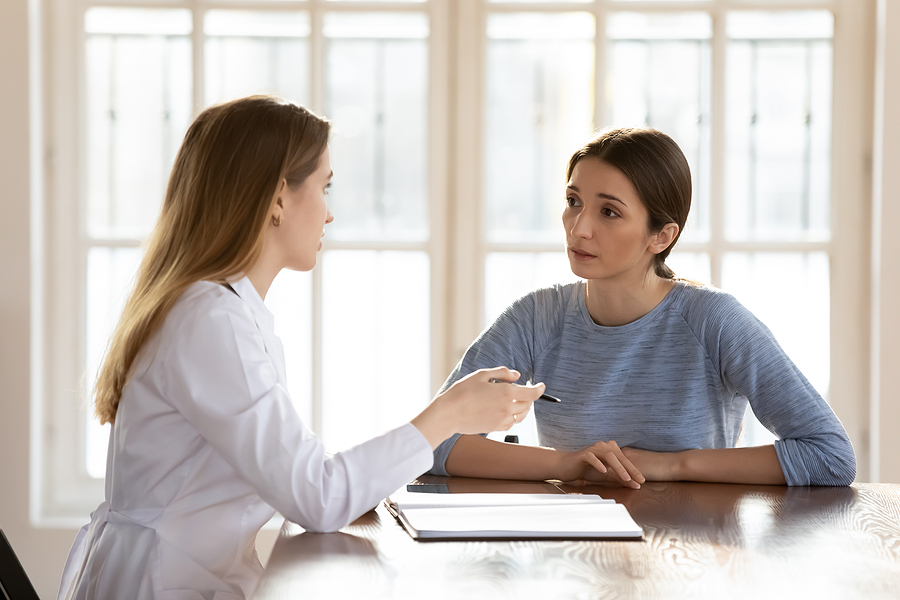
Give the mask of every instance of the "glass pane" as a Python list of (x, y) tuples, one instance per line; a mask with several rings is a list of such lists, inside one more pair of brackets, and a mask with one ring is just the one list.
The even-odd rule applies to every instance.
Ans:
[[(137, 248), (110, 248), (94, 247), (89, 250), (87, 255), (86, 342), (85, 354), (86, 358), (85, 398), (90, 398), (102, 357), (106, 350), (109, 339), (117, 323), (127, 296), (132, 288), (142, 252)], [(93, 406), (88, 404), (86, 408), (87, 413), (86, 452), (86, 469), (89, 476), (102, 479), (105, 475), (109, 429), (108, 425), (101, 426), (93, 414)]]
[[(723, 260), (722, 288), (734, 295), (769, 328), (782, 347), (809, 381), (827, 400), (830, 380), (830, 284), (828, 255), (824, 252), (802, 253), (760, 253), (726, 253)], [(771, 442), (772, 435), (752, 418), (745, 421), (745, 436), (748, 446)]]
[(335, 175), (331, 195), (331, 207), (336, 219), (330, 230), (333, 239), (358, 240), (365, 239), (424, 240), (428, 238), (428, 63), (428, 17), (418, 14), (326, 14), (324, 25), (326, 40), (326, 113), (334, 123), (331, 159)]
[(488, 0), (488, 2), (496, 4), (543, 4), (564, 3), (568, 4), (579, 3), (590, 3), (594, 0)]
[[(812, 33), (829, 34), (831, 28), (820, 22), (823, 15), (831, 18), (830, 13), (811, 11), (807, 13), (735, 13), (728, 16), (729, 31), (746, 37), (730, 40), (728, 46), (727, 108), (726, 235), (733, 240), (827, 240), (830, 236), (830, 173), (832, 74), (832, 48), (830, 39), (811, 38)], [(807, 15), (810, 21), (804, 26), (801, 15)], [(790, 35), (786, 38), (772, 37), (779, 34)], [(762, 27), (768, 21), (770, 29)]]
[(681, 239), (688, 241), (706, 241), (709, 237), (710, 136), (710, 42), (712, 23), (708, 13), (615, 13), (607, 20), (607, 36), (610, 41), (609, 78), (611, 126), (652, 127), (669, 135), (679, 144), (691, 167), (693, 194), (690, 215)]
[(275, 279), (266, 296), (266, 304), (275, 317), (275, 331), (282, 341), (284, 348), (288, 391), (298, 413), (309, 428), (313, 426), (312, 403), (312, 350), (313, 346), (312, 327), (312, 277), (310, 272), (298, 272), (284, 269)]
[[(383, 4), (384, 0), (328, 0), (326, 1), (338, 3), (345, 2), (382, 2)], [(391, 2), (400, 3), (400, 2), (417, 3), (422, 3), (428, 0), (391, 0)]]
[(211, 10), (204, 16), (205, 48), (205, 99), (208, 104), (256, 93), (271, 93), (303, 105), (309, 103), (309, 15), (305, 12), (263, 12)]
[(700, 252), (683, 252), (675, 250), (669, 256), (666, 260), (666, 264), (674, 271), (677, 277), (694, 281), (704, 284), (711, 284), (711, 266), (709, 254)]
[(564, 207), (565, 167), (570, 155), (586, 141), (592, 128), (594, 88), (594, 18), (588, 13), (534, 14), (489, 14), (487, 25), (488, 38), (486, 76), (485, 201), (487, 238), (496, 242), (561, 241), (560, 215)]
[(329, 450), (335, 451), (349, 447), (407, 422), (428, 404), (432, 396), (430, 377), (430, 270), (428, 254), (422, 252), (345, 251), (327, 251), (323, 258), (323, 423), (322, 438)]
[(185, 28), (184, 17), (190, 25), (190, 11), (176, 10), (89, 9), (86, 14), (86, 76), (87, 226), (92, 237), (139, 238), (146, 236), (155, 222), (173, 160), (191, 116), (192, 99), (191, 44)]
[(485, 326), (490, 325), (513, 301), (538, 288), (578, 281), (578, 277), (572, 273), (565, 250), (558, 252), (527, 253), (517, 252), (495, 252), (487, 254), (485, 266)]

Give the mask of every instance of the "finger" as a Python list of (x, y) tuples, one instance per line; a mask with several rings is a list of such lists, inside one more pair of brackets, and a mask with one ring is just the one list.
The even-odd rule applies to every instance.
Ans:
[(643, 483), (645, 482), (645, 478), (638, 468), (626, 457), (623, 452), (620, 458), (620, 461), (627, 470), (631, 476), (633, 480)]
[(583, 459), (587, 462), (599, 472), (605, 474), (608, 472), (608, 469), (604, 463), (595, 455), (591, 452), (587, 452)]
[[(621, 462), (615, 452), (609, 452), (602, 457), (602, 459), (613, 472), (626, 486), (634, 488), (640, 487), (640, 484), (632, 479), (631, 475)], [(621, 455), (620, 450), (618, 455)], [(622, 458), (627, 461), (623, 456)]]
[(499, 382), (514, 383), (520, 379), (521, 375), (518, 371), (504, 367), (494, 367), (496, 368), (482, 369), (478, 371), (481, 377), (487, 380), (496, 380)]

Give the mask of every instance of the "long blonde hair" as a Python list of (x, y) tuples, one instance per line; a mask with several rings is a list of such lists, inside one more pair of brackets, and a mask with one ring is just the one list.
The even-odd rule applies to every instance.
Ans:
[(260, 257), (268, 215), (282, 177), (293, 187), (300, 185), (317, 167), (318, 159), (327, 147), (330, 125), (326, 120), (301, 107), (270, 96), (252, 96), (208, 108), (201, 113), (187, 131), (171, 173), (159, 219), (151, 235), (131, 293), (112, 336), (94, 388), (94, 409), (101, 423), (114, 422), (119, 402), (139, 352), (161, 325), (168, 312), (187, 287), (198, 281), (223, 281), (247, 271)]

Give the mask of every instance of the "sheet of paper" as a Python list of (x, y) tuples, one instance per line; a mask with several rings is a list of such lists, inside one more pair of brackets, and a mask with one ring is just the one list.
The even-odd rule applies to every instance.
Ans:
[(433, 538), (451, 539), (456, 538), (542, 538), (588, 539), (605, 538), (642, 538), (642, 529), (634, 521), (624, 506), (613, 503), (577, 503), (566, 506), (554, 505), (528, 506), (490, 506), (458, 508), (415, 508), (402, 510), (403, 520), (414, 529), (414, 535), (422, 539)]
[(614, 500), (608, 500), (595, 495), (561, 494), (517, 494), (471, 493), (448, 494), (440, 493), (416, 493), (404, 491), (399, 491), (388, 497), (388, 502), (402, 510), (413, 508), (430, 508), (513, 506), (538, 506), (588, 504), (615, 504)]

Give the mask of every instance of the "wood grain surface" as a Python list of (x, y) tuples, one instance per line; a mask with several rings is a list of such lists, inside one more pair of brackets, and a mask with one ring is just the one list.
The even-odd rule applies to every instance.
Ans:
[(382, 506), (336, 534), (309, 534), (297, 525), (285, 522), (255, 598), (505, 599), (558, 598), (595, 599), (643, 598), (652, 599), (705, 598), (728, 599), (865, 599), (900, 598), (900, 484), (858, 484), (844, 488), (802, 488), (690, 483), (647, 483), (639, 490), (597, 486), (579, 487), (530, 482), (510, 482), (456, 478), (422, 477), (417, 483), (442, 486), (449, 492), (560, 493), (591, 493), (623, 503), (644, 530), (643, 542), (590, 541), (586, 542), (414, 542)]

